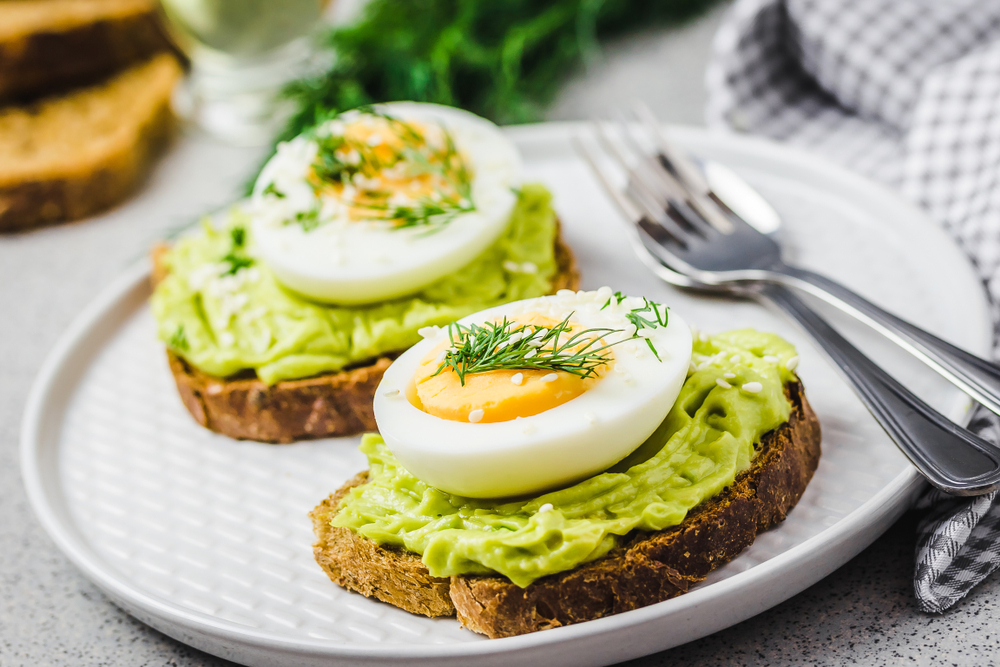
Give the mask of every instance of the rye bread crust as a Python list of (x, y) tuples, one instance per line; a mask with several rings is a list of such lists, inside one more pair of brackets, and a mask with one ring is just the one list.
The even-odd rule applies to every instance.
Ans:
[[(376, 430), (372, 401), (376, 387), (394, 357), (386, 356), (360, 367), (300, 380), (285, 381), (268, 386), (254, 376), (225, 378), (208, 375), (194, 368), (172, 352), (167, 351), (169, 365), (183, 403), (198, 423), (211, 430), (233, 438), (275, 443), (289, 443), (297, 440), (350, 435)], [(578, 289), (579, 275), (574, 257), (560, 235), (555, 242), (556, 273), (551, 288), (552, 293), (562, 289)], [(157, 246), (152, 252), (154, 268), (152, 274), (154, 285), (165, 276), (164, 255), (167, 246)]]
[[(89, 84), (122, 68), (168, 49), (170, 45), (158, 19), (155, 2), (144, 0), (112, 0), (104, 3), (88, 2), (83, 8), (84, 16), (61, 0), (42, 0), (36, 4), (37, 12), (46, 12), (49, 20), (40, 22), (31, 30), (11, 31), (0, 37), (0, 99), (7, 103), (13, 99), (36, 97), (60, 88)], [(0, 5), (0, 20), (9, 15), (12, 8)]]
[[(13, 232), (63, 221), (83, 218), (114, 205), (130, 194), (143, 180), (156, 158), (168, 143), (175, 129), (175, 119), (170, 105), (171, 91), (182, 73), (174, 56), (162, 54), (118, 75), (95, 89), (103, 92), (131, 76), (135, 85), (130, 85), (143, 103), (134, 108), (122, 110), (119, 132), (113, 137), (102, 137), (97, 144), (85, 146), (86, 157), (42, 169), (4, 175), (0, 180), (0, 232)], [(73, 92), (61, 98), (40, 102), (39, 106), (64, 104), (69, 108), (78, 103)], [(48, 145), (44, 136), (28, 136), (21, 140), (41, 145)], [(28, 117), (37, 111), (35, 105), (24, 108)], [(55, 144), (54, 149), (68, 150)], [(8, 163), (5, 170), (14, 170)]]
[(798, 382), (786, 387), (793, 407), (789, 422), (764, 436), (754, 465), (718, 496), (696, 507), (680, 525), (654, 533), (637, 531), (607, 556), (564, 573), (543, 577), (524, 589), (499, 576), (456, 576), (449, 579), (432, 577), (416, 555), (395, 548), (383, 548), (345, 528), (333, 528), (328, 522), (347, 490), (367, 481), (367, 472), (356, 476), (311, 512), (316, 540), (313, 551), (317, 561), (334, 583), (409, 611), (430, 616), (457, 615), (464, 627), (492, 638), (512, 636), (608, 616), (676, 597), (751, 545), (757, 534), (781, 522), (801, 497), (818, 464), (820, 453), (820, 425)]

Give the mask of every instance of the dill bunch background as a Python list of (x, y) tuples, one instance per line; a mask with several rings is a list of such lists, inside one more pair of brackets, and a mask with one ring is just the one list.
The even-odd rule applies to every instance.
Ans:
[(285, 97), (293, 102), (294, 114), (278, 140), (287, 140), (340, 111), (371, 103), (406, 100), (440, 103), (464, 108), (501, 124), (537, 121), (567, 75), (597, 53), (599, 41), (634, 28), (677, 23), (695, 16), (718, 0), (371, 0), (355, 24), (330, 29), (321, 36), (321, 48), (331, 52), (331, 65), (319, 74), (293, 83), (285, 90)]

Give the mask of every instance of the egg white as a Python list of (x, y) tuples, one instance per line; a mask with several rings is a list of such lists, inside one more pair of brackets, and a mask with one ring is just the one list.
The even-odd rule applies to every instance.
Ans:
[[(413, 377), (422, 360), (448, 337), (445, 329), (431, 335), (400, 356), (387, 370), (374, 397), (375, 418), (382, 438), (403, 466), (421, 480), (446, 492), (474, 498), (491, 498), (529, 494), (563, 486), (608, 469), (642, 444), (662, 422), (679, 394), (690, 364), (692, 341), (689, 326), (673, 311), (669, 312), (668, 326), (646, 330), (660, 358), (659, 362), (642, 339), (629, 340), (614, 346), (615, 367), (586, 392), (568, 402), (533, 416), (497, 423), (467, 423), (443, 419), (424, 412), (410, 402)], [(570, 313), (584, 327), (628, 328), (627, 312), (643, 306), (643, 299), (631, 298), (601, 310), (611, 295), (609, 287), (592, 292), (563, 291), (556, 295), (517, 302), (482, 311), (461, 320), (462, 324), (481, 323), (507, 315), (538, 312), (560, 320)]]
[[(520, 185), (522, 159), (511, 141), (494, 124), (471, 113), (445, 106), (419, 103), (390, 103), (376, 106), (377, 110), (401, 119), (442, 125), (451, 135), (460, 153), (466, 158), (472, 171), (471, 198), (476, 210), (458, 215), (430, 234), (426, 228), (391, 229), (385, 222), (348, 221), (333, 197), (317, 198), (306, 178), (317, 151), (317, 142), (304, 135), (282, 145), (261, 172), (252, 195), (250, 210), (257, 252), (282, 284), (296, 292), (319, 301), (348, 305), (370, 303), (411, 295), (474, 260), (500, 237), (507, 225), (516, 200), (514, 189)], [(298, 213), (311, 210), (318, 204), (325, 224), (306, 232), (300, 224), (287, 224)], [(271, 184), (286, 197), (278, 198), (264, 193)], [(348, 113), (331, 122), (351, 122), (359, 115)]]

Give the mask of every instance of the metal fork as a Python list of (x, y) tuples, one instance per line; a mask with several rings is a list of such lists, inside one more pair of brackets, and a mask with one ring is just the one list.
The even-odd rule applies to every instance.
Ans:
[(954, 495), (980, 495), (1000, 488), (1000, 449), (947, 419), (866, 357), (782, 283), (764, 280), (752, 274), (780, 262), (780, 247), (735, 216), (726, 216), (732, 228), (721, 231), (698, 211), (712, 204), (709, 193), (690, 193), (676, 175), (667, 170), (661, 157), (643, 153), (627, 130), (619, 142), (599, 123), (595, 129), (607, 153), (628, 178), (624, 187), (616, 186), (614, 174), (582, 137), (577, 137), (577, 148), (629, 222), (626, 228), (632, 248), (641, 261), (665, 282), (691, 290), (729, 293), (771, 302), (786, 313), (808, 333), (844, 376), (869, 410), (915, 467), (936, 487)]

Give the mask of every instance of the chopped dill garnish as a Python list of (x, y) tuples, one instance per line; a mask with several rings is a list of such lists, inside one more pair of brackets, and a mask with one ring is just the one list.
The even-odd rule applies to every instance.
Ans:
[(481, 326), (474, 324), (467, 326), (455, 323), (449, 325), (449, 334), (452, 344), (435, 374), (439, 374), (449, 367), (454, 370), (464, 387), (466, 374), (505, 369), (525, 369), (561, 371), (584, 377), (595, 377), (599, 368), (611, 360), (611, 355), (605, 352), (611, 345), (601, 343), (601, 337), (617, 331), (609, 328), (594, 328), (572, 333), (569, 316), (551, 328), (534, 325), (524, 325), (504, 319), (500, 323), (492, 322)]
[[(359, 219), (390, 222), (397, 229), (425, 226), (435, 228), (448, 224), (456, 216), (476, 210), (472, 199), (471, 174), (450, 133), (441, 126), (442, 146), (433, 146), (418, 126), (367, 106), (357, 111), (383, 120), (391, 138), (372, 145), (366, 139), (335, 133), (322, 133), (322, 126), (310, 134), (318, 148), (312, 167), (310, 181), (317, 195), (330, 187), (343, 187), (338, 195)], [(392, 190), (379, 182), (385, 170), (395, 170), (392, 178), (421, 179), (428, 181), (434, 196), (407, 197), (401, 194), (403, 202), (394, 199)], [(321, 224), (317, 213), (310, 212), (307, 217), (294, 219), (309, 232)]]
[[(570, 322), (573, 312), (552, 328), (531, 324), (522, 324), (506, 319), (481, 325), (465, 325), (454, 323), (449, 325), (450, 344), (434, 376), (451, 367), (464, 387), (467, 374), (507, 369), (561, 371), (585, 378), (598, 376), (598, 370), (612, 361), (608, 349), (628, 340), (643, 338), (658, 361), (662, 361), (651, 340), (639, 335), (640, 330), (667, 326), (668, 318), (666, 307), (644, 299), (644, 306), (629, 312), (626, 317), (635, 328), (631, 336), (609, 343), (603, 342), (604, 337), (626, 330), (609, 328), (589, 328), (574, 333)], [(651, 312), (652, 320), (642, 316)]]
[(617, 290), (605, 303), (601, 308), (602, 311), (609, 306), (614, 299), (617, 305), (619, 304), (627, 297), (621, 292)]
[(254, 260), (245, 254), (246, 234), (246, 229), (241, 226), (235, 226), (230, 229), (231, 246), (229, 251), (226, 255), (222, 257), (221, 262), (229, 265), (222, 275), (234, 275), (241, 269), (248, 268), (254, 264)]
[(311, 232), (320, 226), (319, 208), (314, 208), (307, 211), (296, 213), (292, 219), (285, 221), (284, 225), (293, 224), (297, 224), (301, 226), (304, 232)]
[[(636, 329), (635, 336), (640, 338), (639, 331), (646, 329), (652, 329), (658, 327), (666, 327), (668, 323), (668, 307), (650, 301), (643, 296), (644, 307), (632, 310), (625, 316)], [(651, 340), (645, 338), (646, 342), (649, 348), (657, 359), (661, 360)], [(648, 313), (654, 316), (652, 320), (646, 318), (641, 315)]]
[(285, 198), (285, 194), (277, 189), (273, 182), (267, 185), (262, 192), (262, 194), (272, 194), (281, 199)]
[(176, 329), (167, 342), (169, 348), (179, 350), (189, 350), (189, 344), (186, 337), (183, 324), (179, 324)]

